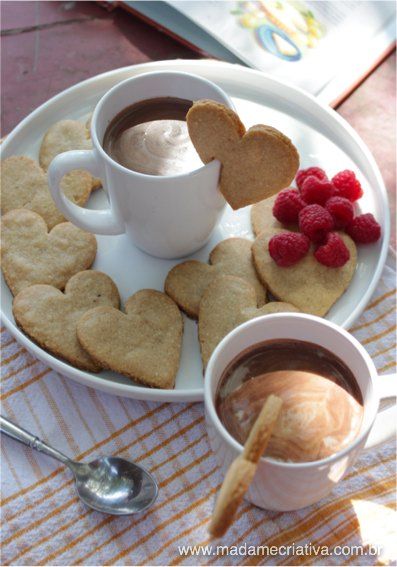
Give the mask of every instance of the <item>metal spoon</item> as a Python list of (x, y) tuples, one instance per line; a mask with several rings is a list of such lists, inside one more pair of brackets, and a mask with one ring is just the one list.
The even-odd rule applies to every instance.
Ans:
[(70, 459), (35, 436), (14, 424), (0, 415), (0, 431), (10, 437), (34, 449), (58, 460), (69, 467), (74, 474), (77, 492), (81, 500), (88, 506), (100, 512), (116, 515), (126, 515), (144, 511), (152, 505), (157, 498), (158, 486), (151, 474), (139, 465), (117, 457), (103, 457), (86, 464), (74, 461)]

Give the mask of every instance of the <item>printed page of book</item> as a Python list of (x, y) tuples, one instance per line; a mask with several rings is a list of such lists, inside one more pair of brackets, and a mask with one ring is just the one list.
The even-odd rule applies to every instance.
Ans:
[[(224, 1), (168, 0), (168, 4), (189, 18), (250, 66), (260, 69), (303, 88), (317, 95), (337, 76), (346, 72), (354, 74), (355, 62), (359, 73), (363, 74), (362, 63), (366, 60), (369, 68), (373, 60), (395, 40), (395, 2), (386, 0), (372, 1), (351, 0), (347, 1), (323, 1), (273, 0), (251, 1)], [(330, 88), (328, 98), (335, 96), (335, 89)], [(352, 75), (352, 84), (360, 77)], [(342, 83), (346, 87), (346, 76)]]

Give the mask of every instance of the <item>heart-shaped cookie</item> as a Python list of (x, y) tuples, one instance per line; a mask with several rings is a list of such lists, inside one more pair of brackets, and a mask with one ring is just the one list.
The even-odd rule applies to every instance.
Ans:
[(47, 285), (33, 285), (22, 290), (13, 300), (13, 313), (16, 322), (29, 337), (47, 351), (69, 362), (74, 366), (89, 371), (98, 372), (101, 368), (82, 348), (77, 339), (76, 325), (78, 321), (85, 312), (97, 306), (106, 305), (117, 308), (119, 304), (119, 294), (116, 286), (109, 276), (98, 271), (88, 270), (77, 273), (67, 282), (64, 293), (55, 287)]
[(274, 234), (275, 229), (282, 229), (292, 231), (298, 231), (298, 225), (282, 225), (273, 215), (273, 207), (278, 194), (276, 194), (253, 205), (251, 209), (251, 222), (253, 231), (256, 236), (266, 231), (269, 234)]
[[(92, 144), (89, 130), (86, 125), (75, 120), (62, 120), (52, 125), (47, 131), (43, 138), (40, 148), (39, 155), (39, 162), (42, 168), (47, 171), (50, 164), (56, 155), (71, 150), (87, 150), (92, 149)], [(101, 181), (91, 176), (92, 186), (92, 190), (101, 186)]]
[(36, 213), (25, 209), (16, 209), (1, 217), (1, 265), (5, 279), (14, 296), (27, 286), (40, 283), (52, 285), (60, 289), (64, 288), (69, 278), (78, 272), (89, 268), (94, 261), (97, 247), (96, 240), (94, 236), (79, 229), (69, 222), (58, 224), (49, 233), (43, 218)]
[(208, 530), (211, 536), (218, 538), (224, 535), (234, 520), (238, 508), (242, 502), (245, 495), (255, 475), (257, 468), (257, 464), (248, 460), (240, 454), (232, 463), (227, 471), (218, 496), (212, 518)]
[(141, 290), (129, 298), (125, 305), (125, 314), (118, 310), (110, 307), (98, 307), (85, 313), (77, 324), (78, 339), (86, 351), (102, 366), (127, 376), (150, 387), (165, 389), (173, 388), (179, 364), (183, 329), (183, 322), (181, 314), (177, 306), (166, 294), (153, 290)]
[(238, 507), (242, 501), (245, 493), (254, 477), (260, 459), (266, 450), (281, 411), (282, 401), (279, 397), (271, 394), (266, 400), (250, 431), (245, 443), (243, 453), (234, 460), (227, 471), (218, 496), (210, 525), (208, 531), (212, 536), (219, 537), (225, 533), (233, 521)]
[(212, 251), (209, 258), (210, 265), (195, 260), (187, 261), (177, 265), (169, 272), (165, 281), (165, 291), (179, 306), (185, 313), (194, 318), (198, 318), (200, 301), (205, 290), (214, 278), (222, 274), (235, 276), (244, 278), (254, 286), (257, 296), (258, 305), (266, 303), (266, 291), (257, 276), (252, 259), (252, 241), (241, 238), (230, 238), (219, 243)]
[(292, 304), (281, 302), (271, 302), (258, 309), (255, 291), (251, 284), (244, 279), (232, 276), (218, 276), (206, 289), (201, 300), (199, 314), (199, 338), (204, 369), (214, 349), (225, 336), (237, 326), (249, 320), (266, 314), (282, 312), (296, 312), (300, 311)]
[(314, 247), (312, 246), (307, 255), (295, 265), (288, 267), (279, 267), (270, 256), (268, 248), (269, 241), (272, 236), (283, 231), (275, 229), (273, 233), (263, 232), (256, 239), (253, 246), (253, 256), (256, 269), (261, 280), (277, 299), (294, 304), (303, 312), (319, 316), (324, 316), (347, 288), (354, 274), (357, 261), (357, 252), (355, 244), (350, 237), (343, 233), (339, 233), (350, 253), (350, 258), (346, 264), (339, 268), (330, 268), (318, 263), (313, 254)]
[[(17, 208), (24, 208), (34, 211), (43, 217), (49, 229), (66, 220), (56, 207), (48, 187), (47, 175), (35, 161), (25, 156), (12, 156), (1, 163), (1, 209), (3, 214)], [(63, 177), (61, 187), (65, 195), (72, 201), (81, 206), (85, 204), (90, 196), (92, 185), (92, 177), (88, 172), (81, 170), (75, 170)]]
[(205, 164), (217, 158), (222, 164), (220, 183), (220, 190), (234, 210), (262, 200), (276, 193), (290, 184), (299, 166), (299, 155), (289, 138), (274, 128), (263, 125), (254, 125), (247, 131), (235, 112), (221, 104), (210, 100), (201, 100), (194, 103), (187, 114), (186, 118), (190, 137), (200, 157)]

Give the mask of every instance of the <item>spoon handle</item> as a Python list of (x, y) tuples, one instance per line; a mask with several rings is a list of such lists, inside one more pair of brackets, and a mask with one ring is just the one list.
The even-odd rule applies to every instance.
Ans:
[(37, 437), (13, 423), (4, 417), (0, 415), (0, 431), (11, 438), (20, 442), (36, 450), (56, 459), (69, 466), (71, 463), (70, 459), (57, 450), (48, 445)]

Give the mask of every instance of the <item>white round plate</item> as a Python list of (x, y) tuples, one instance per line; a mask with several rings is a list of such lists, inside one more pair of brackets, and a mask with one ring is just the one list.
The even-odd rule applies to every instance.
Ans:
[[(359, 204), (364, 212), (372, 212), (382, 225), (383, 237), (377, 244), (360, 248), (356, 273), (348, 289), (329, 312), (326, 318), (348, 329), (364, 308), (378, 281), (385, 261), (389, 237), (389, 215), (387, 195), (379, 170), (368, 149), (350, 126), (335, 112), (301, 90), (278, 81), (260, 72), (235, 65), (212, 61), (178, 61), (156, 62), (123, 68), (102, 74), (72, 87), (49, 100), (28, 116), (8, 136), (2, 147), (3, 159), (12, 155), (26, 155), (37, 159), (40, 144), (45, 131), (54, 123), (62, 118), (83, 119), (89, 115), (102, 95), (115, 84), (131, 76), (157, 70), (185, 71), (195, 73), (215, 82), (231, 96), (242, 119), (247, 127), (257, 123), (266, 123), (279, 129), (292, 139), (301, 156), (301, 168), (319, 164), (331, 175), (342, 169), (354, 169), (364, 187), (364, 195)], [(16, 339), (34, 355), (56, 371), (85, 385), (117, 395), (143, 400), (166, 401), (198, 401), (203, 399), (203, 379), (196, 323), (186, 317), (181, 362), (174, 390), (160, 390), (143, 387), (120, 375), (105, 370), (97, 375), (79, 370), (49, 354), (36, 345), (17, 328), (12, 313), (12, 296), (2, 277), (1, 285), (3, 322)], [(139, 289), (152, 288), (163, 290), (163, 282), (168, 271), (177, 262), (153, 258), (129, 246), (124, 236), (98, 236), (98, 252), (94, 268), (108, 273), (117, 284), (123, 301)], [(231, 236), (252, 237), (248, 207), (235, 212), (228, 208), (210, 243), (192, 257), (206, 262), (211, 249), (220, 241)], [(103, 190), (94, 193), (88, 205), (93, 208), (103, 208), (107, 206)]]

